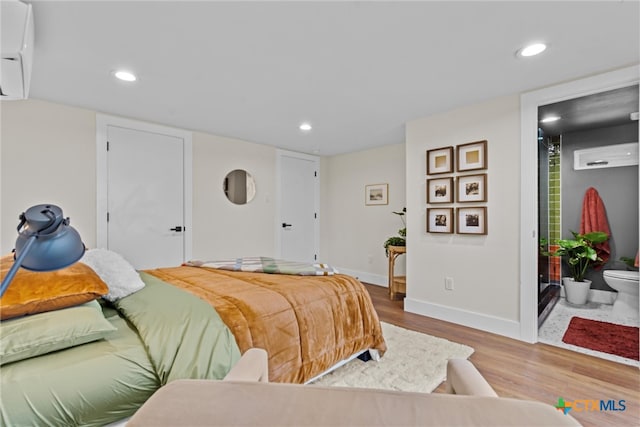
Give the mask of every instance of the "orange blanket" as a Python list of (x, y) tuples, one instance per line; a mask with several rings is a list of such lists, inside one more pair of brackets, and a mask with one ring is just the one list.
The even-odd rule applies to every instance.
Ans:
[(362, 284), (355, 278), (340, 274), (329, 276), (302, 276), (239, 272), (184, 266), (151, 270), (146, 272), (187, 291), (209, 302), (232, 332), (242, 353), (252, 347), (264, 348), (269, 353), (269, 381), (303, 383), (320, 374), (340, 361), (366, 349), (378, 349), (382, 355), (386, 349), (379, 320), (368, 293)]

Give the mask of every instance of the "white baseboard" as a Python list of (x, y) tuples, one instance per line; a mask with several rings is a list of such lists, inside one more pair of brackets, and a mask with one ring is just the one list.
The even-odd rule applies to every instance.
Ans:
[(388, 287), (388, 281), (387, 276), (358, 271), (350, 269), (337, 267), (339, 272), (345, 274), (355, 277), (359, 280), (367, 283), (385, 287)]
[(413, 313), (434, 318), (469, 327), (482, 330), (522, 341), (519, 322), (450, 307), (413, 299), (407, 297), (404, 300), (404, 310)]

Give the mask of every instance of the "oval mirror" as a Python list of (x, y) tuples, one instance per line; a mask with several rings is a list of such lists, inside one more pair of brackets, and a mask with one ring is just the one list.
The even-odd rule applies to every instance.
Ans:
[(242, 205), (250, 202), (255, 196), (256, 191), (254, 179), (250, 173), (240, 169), (236, 169), (228, 173), (224, 179), (223, 188), (224, 193), (228, 200), (235, 204)]

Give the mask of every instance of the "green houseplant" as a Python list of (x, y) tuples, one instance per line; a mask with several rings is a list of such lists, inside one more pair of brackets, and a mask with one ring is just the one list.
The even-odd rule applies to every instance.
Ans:
[(571, 231), (574, 239), (560, 239), (557, 243), (559, 248), (550, 255), (564, 257), (569, 268), (570, 277), (563, 278), (567, 301), (573, 304), (581, 305), (587, 302), (591, 281), (584, 278), (589, 268), (602, 261), (595, 250), (594, 245), (608, 241), (608, 234), (598, 231), (582, 234)]
[(402, 210), (397, 212), (395, 211), (392, 213), (399, 216), (401, 220), (404, 227), (398, 230), (398, 236), (393, 236), (388, 238), (384, 243), (385, 253), (388, 257), (388, 246), (406, 246), (406, 223), (404, 217), (406, 213), (406, 206)]

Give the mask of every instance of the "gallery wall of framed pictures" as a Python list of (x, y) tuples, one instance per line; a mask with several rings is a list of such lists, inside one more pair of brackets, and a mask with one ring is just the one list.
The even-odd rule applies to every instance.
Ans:
[(426, 155), (426, 200), (427, 204), (426, 229), (427, 233), (452, 233), (468, 235), (487, 235), (487, 206), (482, 204), (488, 202), (488, 172), (488, 144), (486, 140), (482, 140), (463, 144), (427, 150)]

